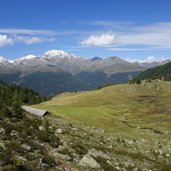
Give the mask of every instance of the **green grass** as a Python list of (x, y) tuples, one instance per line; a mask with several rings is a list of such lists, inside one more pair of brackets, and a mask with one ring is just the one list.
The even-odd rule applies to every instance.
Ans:
[[(35, 107), (48, 110), (50, 112), (55, 115), (77, 123), (82, 123), (88, 125), (105, 129), (107, 132), (127, 136), (141, 136), (139, 133), (146, 130), (142, 129), (137, 129), (137, 127), (143, 128), (147, 128), (164, 132), (168, 132), (168, 135), (171, 135), (171, 94), (171, 82), (157, 82), (153, 81), (155, 82), (145, 84), (143, 83), (139, 85), (131, 84), (123, 84), (111, 86), (99, 90), (73, 93), (64, 93), (59, 95), (55, 97), (49, 101), (35, 106)], [(152, 135), (151, 134), (146, 134), (147, 137)], [(159, 136), (154, 134), (153, 136)]]

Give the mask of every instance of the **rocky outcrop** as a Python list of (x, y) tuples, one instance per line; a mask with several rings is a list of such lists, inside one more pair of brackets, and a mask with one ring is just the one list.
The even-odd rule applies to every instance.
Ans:
[(85, 167), (89, 167), (95, 169), (101, 168), (101, 167), (94, 158), (93, 158), (88, 154), (86, 154), (81, 160), (79, 163), (79, 165)]

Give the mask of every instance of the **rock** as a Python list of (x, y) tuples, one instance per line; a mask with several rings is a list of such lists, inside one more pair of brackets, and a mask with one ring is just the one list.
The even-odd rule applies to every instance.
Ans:
[(54, 128), (51, 126), (47, 127), (52, 130)]
[(113, 166), (111, 161), (109, 160), (107, 160), (106, 163), (112, 166)]
[(5, 134), (5, 129), (4, 128), (0, 128), (0, 134)]
[(134, 168), (133, 171), (138, 171), (138, 168)]
[(13, 158), (13, 163), (14, 161), (15, 166), (19, 166), (24, 164), (28, 161), (27, 160), (25, 157), (21, 156), (16, 156), (16, 154)]
[(60, 134), (64, 131), (63, 130), (59, 128), (60, 129), (58, 129), (55, 131)]
[(27, 159), (21, 156), (18, 156), (18, 160), (21, 161), (26, 162), (27, 160)]
[(72, 128), (73, 131), (79, 131), (79, 129), (77, 128)]
[(112, 149), (113, 147), (114, 146), (110, 145), (106, 147), (109, 149)]
[(45, 131), (46, 130), (44, 126), (39, 126), (39, 130), (41, 131)]
[(88, 153), (90, 155), (94, 157), (101, 157), (105, 159), (110, 160), (110, 157), (106, 154), (101, 151), (102, 150), (97, 150), (93, 148), (94, 149), (89, 150)]
[(61, 154), (55, 151), (51, 153), (53, 154), (52, 155), (56, 158), (60, 158), (67, 161), (71, 161), (73, 159), (68, 155)]
[(165, 156), (169, 158), (170, 156), (170, 154), (165, 154)]
[(85, 167), (89, 167), (95, 169), (101, 168), (102, 167), (98, 164), (100, 163), (96, 163), (98, 162), (94, 159), (88, 154), (87, 154), (80, 160), (79, 165)]
[(161, 149), (157, 149), (156, 151), (155, 149), (155, 153), (160, 155), (164, 154), (163, 153)]
[(2, 142), (0, 142), (0, 148), (4, 149), (5, 151), (6, 147), (5, 149), (5, 144)]
[(119, 167), (115, 167), (116, 170), (121, 170), (121, 168)]
[(21, 145), (24, 149), (30, 151), (31, 150), (31, 146), (23, 144), (24, 145)]
[(18, 136), (19, 133), (17, 131), (13, 130), (12, 130), (10, 134), (10, 136)]

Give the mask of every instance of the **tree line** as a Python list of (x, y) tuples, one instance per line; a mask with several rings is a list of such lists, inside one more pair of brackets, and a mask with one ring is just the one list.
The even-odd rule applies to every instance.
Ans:
[(22, 111), (21, 106), (23, 104), (29, 104), (27, 105), (36, 104), (42, 102), (46, 100), (47, 100), (47, 98), (40, 95), (32, 90), (28, 88), (24, 88), (14, 85), (8, 85), (0, 81), (0, 113), (1, 115), (5, 115), (9, 117), (12, 116), (19, 117), (22, 115)]

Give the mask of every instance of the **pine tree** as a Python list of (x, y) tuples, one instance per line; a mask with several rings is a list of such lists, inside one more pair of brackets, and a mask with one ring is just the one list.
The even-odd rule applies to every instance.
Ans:
[(22, 111), (21, 104), (18, 99), (18, 95), (16, 93), (13, 98), (12, 107), (13, 116), (18, 118), (22, 118), (22, 114), (23, 112)]

